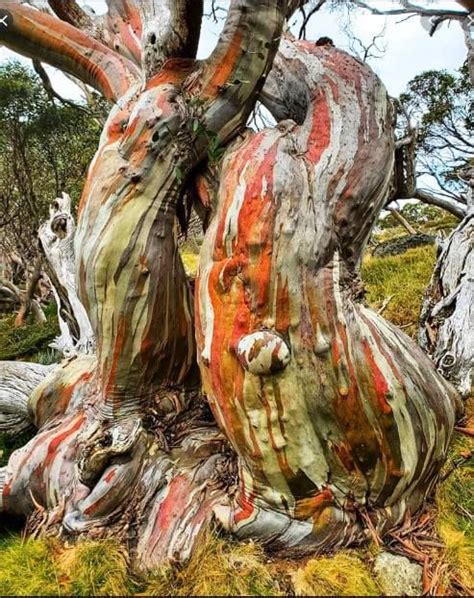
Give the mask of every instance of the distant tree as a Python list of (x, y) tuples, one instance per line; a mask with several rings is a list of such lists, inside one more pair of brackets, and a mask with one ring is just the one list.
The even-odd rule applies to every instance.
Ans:
[(50, 201), (66, 189), (76, 203), (80, 196), (88, 166), (97, 148), (101, 127), (92, 114), (82, 106), (62, 102), (50, 97), (41, 80), (34, 70), (15, 61), (0, 65), (0, 179), (2, 183), (0, 190), (0, 247), (2, 252), (16, 252), (22, 259), (26, 267), (37, 255), (37, 231), (40, 224), (47, 216)]
[(19, 287), (26, 286), (26, 292), (19, 291), (18, 299), (22, 303), (16, 323), (22, 326), (32, 304), (40, 319), (40, 313), (32, 300), (36, 286), (41, 277), (41, 254), (37, 240), (38, 226), (47, 218), (49, 202), (66, 188), (76, 203), (80, 196), (87, 169), (97, 147), (101, 126), (92, 113), (82, 105), (63, 100), (49, 88), (46, 72), (42, 70), (43, 79), (32, 70), (15, 61), (0, 65), (0, 250), (4, 260), (13, 260), (16, 264), (17, 276), (15, 282)]
[(401, 94), (399, 101), (404, 113), (410, 121), (410, 128), (416, 127), (416, 154), (415, 173), (417, 181), (414, 197), (448, 210), (459, 218), (463, 217), (466, 212), (472, 177), (472, 162), (474, 158), (474, 147), (473, 136), (474, 128), (472, 88), (466, 62), (456, 75), (444, 71), (428, 71), (417, 76), (409, 82), (406, 93)]

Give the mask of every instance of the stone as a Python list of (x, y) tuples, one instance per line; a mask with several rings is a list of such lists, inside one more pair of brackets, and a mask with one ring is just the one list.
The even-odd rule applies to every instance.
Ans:
[(374, 570), (381, 588), (386, 596), (420, 596), (422, 593), (422, 567), (418, 564), (411, 561), (407, 558), (403, 556), (392, 554), (388, 552), (382, 552), (377, 556), (374, 566)]

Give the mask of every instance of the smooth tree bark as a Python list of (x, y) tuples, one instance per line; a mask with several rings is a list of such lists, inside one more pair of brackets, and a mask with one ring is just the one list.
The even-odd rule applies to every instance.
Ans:
[[(375, 525), (381, 532), (418, 508), (436, 480), (453, 431), (457, 394), (406, 336), (360, 304), (358, 269), (363, 249), (391, 184), (394, 155), (392, 120), (386, 90), (368, 67), (335, 48), (280, 38), (288, 8), (285, 0), (233, 0), (217, 46), (206, 61), (195, 61), (202, 7), (199, 2), (109, 1), (109, 14), (99, 19), (83, 18), (74, 2), (50, 3), (54, 16), (21, 4), (0, 3), (9, 15), (9, 27), (0, 33), (1, 43), (55, 65), (97, 88), (114, 102), (84, 188), (74, 239), (77, 293), (90, 321), (97, 352), (76, 355), (55, 368), (30, 394), (27, 407), (38, 434), (0, 470), (1, 509), (30, 517), (30, 528), (72, 537), (83, 534), (122, 537), (144, 568), (167, 559), (184, 560), (214, 513), (232, 531), (296, 553), (330, 548), (362, 540)], [(177, 248), (178, 216), (193, 188), (213, 217), (204, 241), (194, 299)], [(265, 83), (262, 98), (282, 123), (260, 133), (245, 132), (246, 122)], [(49, 225), (53, 248), (72, 238), (67, 212), (59, 206)], [(201, 173), (209, 165), (214, 177)]]

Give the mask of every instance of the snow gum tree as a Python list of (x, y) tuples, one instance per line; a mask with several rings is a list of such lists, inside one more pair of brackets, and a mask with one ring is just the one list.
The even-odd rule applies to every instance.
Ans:
[[(391, 188), (394, 157), (393, 116), (385, 88), (369, 67), (327, 43), (300, 42), (283, 33), (286, 18), (301, 3), (282, 0), (232, 0), (223, 31), (212, 54), (204, 62), (195, 59), (203, 8), (198, 0), (108, 0), (108, 14), (94, 18), (73, 1), (50, 0), (48, 12), (17, 1), (0, 3), (8, 25), (0, 30), (1, 44), (57, 67), (99, 90), (114, 103), (88, 174), (79, 210), (74, 246), (76, 287), (95, 336), (95, 350), (76, 355), (52, 370), (26, 364), (6, 369), (8, 376), (1, 380), (0, 405), (10, 405), (5, 417), (19, 418), (7, 398), (17, 375), (36, 434), (0, 471), (0, 509), (29, 517), (29, 527), (70, 536), (112, 534), (125, 539), (144, 568), (167, 559), (186, 559), (200, 531), (215, 517), (237, 535), (263, 541), (272, 549), (296, 554), (346, 545), (366, 538), (370, 528), (382, 533), (418, 509), (438, 477), (453, 430), (458, 403), (456, 392), (435, 370), (430, 360), (401, 332), (362, 305), (358, 269), (363, 248)], [(177, 247), (177, 219), (188, 197), (211, 212), (194, 293), (186, 277)], [(260, 97), (279, 123), (258, 133), (245, 129), (248, 116)]]

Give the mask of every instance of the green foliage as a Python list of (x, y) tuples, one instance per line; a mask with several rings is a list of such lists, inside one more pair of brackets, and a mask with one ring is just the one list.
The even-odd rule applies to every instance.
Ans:
[[(82, 105), (64, 104), (50, 98), (38, 76), (30, 69), (15, 61), (0, 64), (0, 227), (5, 227), (10, 248), (15, 250), (28, 261), (36, 252), (36, 232), (39, 225), (47, 217), (49, 203), (63, 191), (70, 193), (74, 204), (79, 200), (87, 168), (97, 148), (101, 128), (97, 118)], [(7, 241), (6, 236), (2, 241), (2, 246)]]
[[(399, 211), (406, 220), (417, 229), (421, 231), (444, 230), (449, 231), (455, 228), (459, 222), (457, 218), (444, 210), (435, 206), (419, 202), (415, 203), (406, 203)], [(400, 222), (390, 213), (379, 220), (377, 224), (380, 229), (385, 230), (396, 228), (400, 228)], [(398, 234), (404, 234), (407, 232), (403, 230)]]
[(474, 130), (473, 96), (467, 63), (455, 74), (444, 71), (429, 70), (416, 76), (409, 82), (407, 91), (398, 98), (412, 120), (417, 126), (418, 137), (417, 144), (417, 173), (429, 175), (436, 187), (440, 187), (445, 191), (456, 196), (467, 189), (465, 170), (472, 158), (472, 148), (471, 141)]
[(21, 447), (25, 445), (31, 438), (34, 433), (33, 430), (30, 432), (26, 432), (13, 438), (9, 437), (2, 433), (0, 433), (0, 468), (6, 465), (10, 456), (12, 452)]
[(15, 316), (11, 315), (0, 320), (0, 360), (12, 360), (28, 356), (32, 357), (36, 352), (47, 350), (49, 344), (59, 333), (59, 328), (56, 315), (51, 315), (45, 323), (36, 323), (29, 320), (26, 326), (19, 327), (15, 327), (14, 322)]
[(417, 337), (418, 322), (423, 294), (432, 274), (436, 257), (436, 249), (432, 246), (424, 246), (412, 249), (401, 255), (396, 256), (378, 257), (367, 256), (364, 260), (362, 268), (362, 278), (366, 287), (366, 299), (369, 305), (376, 310), (380, 308), (384, 300), (391, 297), (385, 310), (383, 316), (398, 326), (402, 326), (405, 332), (413, 338)]

